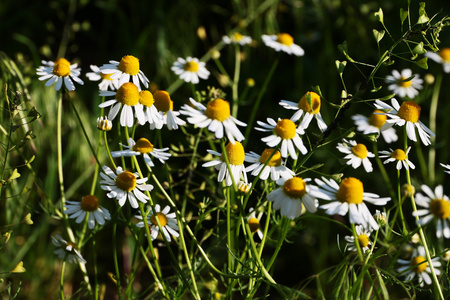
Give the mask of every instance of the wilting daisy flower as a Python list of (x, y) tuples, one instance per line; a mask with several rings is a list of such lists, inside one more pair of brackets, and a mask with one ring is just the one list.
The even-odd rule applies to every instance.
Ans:
[(254, 233), (258, 234), (259, 237), (262, 241), (263, 237), (263, 234), (261, 230), (260, 229), (260, 221), (262, 213), (260, 213), (258, 217), (257, 217), (253, 208), (250, 208), (249, 211), (250, 213), (247, 218), (247, 221), (249, 225), (251, 232)]
[(448, 163), (447, 165), (440, 163), (441, 166), (445, 168), (444, 172), (450, 174), (450, 166)]
[(382, 135), (384, 139), (387, 143), (391, 143), (397, 141), (398, 137), (394, 128), (391, 127), (381, 130), (387, 119), (387, 116), (383, 114), (378, 114), (384, 112), (379, 110), (374, 110), (373, 114), (369, 117), (364, 116), (359, 114), (352, 116), (358, 131), (362, 131), (362, 133), (366, 135), (366, 134), (377, 133)]
[(109, 198), (116, 198), (118, 201), (120, 206), (122, 207), (128, 199), (132, 208), (139, 208), (137, 200), (138, 200), (144, 203), (150, 198), (141, 191), (151, 191), (154, 187), (149, 184), (145, 184), (147, 178), (138, 179), (138, 174), (127, 171), (123, 171), (122, 167), (117, 167), (115, 174), (108, 166), (103, 166), (103, 170), (100, 174), (103, 179), (100, 182), (102, 190), (108, 191), (107, 196)]
[(437, 53), (429, 52), (425, 53), (425, 56), (433, 60), (434, 61), (439, 63), (443, 65), (444, 71), (446, 73), (450, 73), (450, 48), (443, 48)]
[(300, 126), (305, 129), (309, 126), (309, 124), (313, 118), (316, 118), (317, 122), (319, 128), (322, 132), (326, 130), (327, 126), (324, 121), (320, 114), (321, 102), (320, 96), (314, 92), (307, 92), (301, 99), (298, 103), (293, 102), (285, 100), (281, 100), (279, 104), (285, 108), (293, 110), (297, 110), (291, 119), (295, 122), (301, 118)]
[(52, 238), (52, 242), (56, 247), (60, 247), (58, 249), (53, 252), (61, 259), (66, 259), (71, 263), (75, 263), (79, 262), (83, 264), (87, 263), (86, 262), (85, 260), (77, 249), (75, 244), (71, 242), (64, 240), (59, 234), (55, 234), (57, 235), (50, 237)]
[(244, 162), (245, 158), (245, 152), (243, 147), (241, 143), (237, 142), (233, 143), (229, 142), (225, 148), (226, 153), (231, 170), (231, 174), (229, 173), (224, 156), (224, 155), (215, 151), (211, 150), (206, 150), (210, 153), (217, 156), (220, 156), (220, 158), (203, 164), (202, 166), (205, 167), (215, 166), (216, 170), (220, 171), (219, 172), (218, 177), (218, 182), (221, 182), (225, 179), (226, 186), (230, 186), (233, 184), (232, 177), (233, 177), (235, 185), (236, 183), (237, 185), (243, 175), (244, 179), (244, 182), (247, 183), (247, 178), (245, 170)]
[(252, 38), (249, 36), (245, 36), (237, 32), (234, 32), (230, 37), (228, 36), (223, 36), (222, 40), (223, 40), (224, 43), (229, 44), (233, 43), (234, 44), (239, 44), (242, 46), (249, 44), (252, 42)]
[(69, 215), (69, 218), (76, 218), (76, 223), (81, 223), (86, 218), (86, 214), (88, 214), (88, 225), (89, 229), (93, 229), (96, 222), (100, 225), (104, 225), (106, 220), (110, 220), (111, 218), (109, 211), (105, 208), (99, 205), (97, 197), (93, 195), (87, 195), (82, 198), (80, 202), (76, 201), (66, 201), (65, 209), (64, 213)]
[(389, 158), (383, 162), (385, 165), (386, 163), (398, 161), (397, 162), (396, 166), (397, 170), (401, 170), (402, 166), (402, 165), (407, 169), (412, 168), (410, 169), (415, 169), (415, 165), (407, 158), (409, 153), (412, 147), (408, 147), (406, 153), (402, 149), (398, 149), (394, 150), (390, 149), (390, 151), (379, 151), (380, 156), (378, 157), (383, 158)]
[[(370, 249), (369, 246), (371, 246), (371, 242), (369, 238), (371, 233), (371, 230), (364, 228), (364, 226), (360, 225), (356, 225), (355, 228), (359, 245), (363, 253), (364, 253)], [(353, 235), (349, 236), (345, 236), (345, 240), (349, 243), (347, 249), (349, 251), (357, 251), (357, 246), (355, 242), (355, 239)]]
[[(159, 231), (158, 220), (161, 226), (162, 231), (167, 241), (171, 243), (171, 235), (175, 237), (179, 236), (178, 230), (179, 230), (177, 223), (176, 216), (175, 212), (169, 213), (171, 207), (167, 206), (161, 211), (160, 209), (160, 205), (156, 203), (155, 208), (156, 215), (151, 209), (152, 213), (149, 217), (148, 215), (147, 220), (148, 224), (150, 227), (150, 232), (152, 241), (158, 237)], [(136, 226), (141, 228), (145, 226), (144, 222), (142, 221), (138, 223), (137, 222)], [(135, 217), (142, 220), (142, 215), (136, 215)]]
[(154, 106), (158, 109), (161, 119), (162, 120), (153, 120), (156, 122), (150, 124), (150, 129), (161, 129), (164, 124), (167, 124), (167, 128), (170, 130), (174, 130), (178, 129), (178, 125), (185, 125), (186, 122), (179, 118), (180, 112), (173, 110), (173, 103), (168, 92), (162, 90), (158, 90), (153, 94), (154, 102)]
[(105, 74), (101, 72), (99, 67), (95, 65), (90, 65), (90, 67), (93, 72), (90, 72), (86, 73), (86, 75), (90, 81), (97, 81), (102, 80), (99, 84), (99, 90), (101, 90), (105, 91), (109, 89), (112, 90), (117, 90), (119, 87), (119, 81), (116, 79), (112, 79), (111, 77), (112, 73), (110, 74)]
[(325, 209), (327, 214), (332, 215), (337, 214), (344, 216), (349, 212), (350, 223), (357, 224), (361, 224), (367, 228), (371, 227), (375, 230), (379, 230), (379, 226), (368, 209), (365, 203), (366, 202), (376, 205), (385, 205), (390, 199), (389, 197), (381, 198), (376, 194), (364, 192), (364, 190), (362, 182), (356, 178), (350, 177), (343, 179), (340, 184), (339, 184), (333, 180), (328, 180), (322, 176), (322, 179), (314, 179), (318, 187), (313, 186), (310, 193), (317, 198), (327, 200), (332, 202), (320, 206), (320, 208)]
[(169, 158), (172, 154), (166, 152), (169, 148), (158, 149), (153, 146), (148, 139), (144, 138), (140, 138), (136, 143), (132, 138), (128, 138), (128, 146), (121, 144), (127, 150), (115, 151), (111, 152), (111, 157), (121, 157), (123, 156), (128, 157), (133, 156), (142, 155), (146, 164), (150, 167), (153, 167), (154, 165), (149, 155), (148, 154), (152, 155), (153, 157), (158, 159), (162, 163)]
[[(270, 157), (275, 149), (268, 148), (264, 150), (262, 154), (260, 155), (252, 151), (245, 156), (245, 161), (252, 163), (250, 166), (246, 167), (245, 171), (248, 172), (252, 171), (251, 175), (256, 176), (260, 175), (260, 179), (265, 180), (270, 176), (272, 181), (277, 181), (280, 177), (287, 179), (292, 178), (295, 174), (292, 170), (288, 169), (283, 163), (280, 152), (276, 150), (271, 159)], [(270, 160), (265, 167), (264, 165), (269, 158)]]
[(149, 80), (140, 69), (139, 59), (131, 55), (127, 55), (123, 56), (120, 62), (112, 60), (108, 63), (100, 67), (100, 71), (104, 74), (111, 74), (110, 77), (112, 79), (117, 79), (120, 86), (127, 82), (130, 82), (130, 77), (133, 83), (140, 89), (140, 81), (147, 89), (148, 87)]
[(344, 158), (348, 160), (346, 165), (352, 165), (352, 167), (356, 169), (362, 164), (367, 173), (374, 171), (371, 162), (369, 161), (369, 157), (374, 157), (375, 155), (367, 150), (367, 147), (363, 144), (358, 143), (352, 140), (348, 141), (344, 139), (344, 143), (338, 143), (337, 149), (341, 152), (347, 154)]
[(236, 125), (245, 126), (247, 125), (230, 115), (230, 106), (228, 102), (222, 99), (218, 98), (209, 102), (206, 107), (202, 104), (190, 98), (190, 102), (195, 108), (188, 105), (183, 105), (180, 111), (183, 115), (188, 115), (187, 121), (190, 123), (202, 128), (208, 127), (208, 130), (215, 133), (215, 137), (219, 139), (224, 136), (224, 130), (227, 137), (232, 143), (244, 140), (244, 137)]
[(134, 83), (130, 82), (126, 82), (120, 86), (120, 88), (116, 91), (100, 91), (100, 96), (114, 96), (115, 99), (105, 101), (99, 105), (100, 108), (111, 107), (108, 114), (108, 119), (113, 120), (117, 115), (122, 106), (122, 110), (120, 116), (120, 122), (121, 126), (133, 127), (134, 121), (133, 106), (135, 109), (137, 119), (145, 118), (144, 114), (142, 110), (137, 109), (137, 105), (139, 104), (139, 88)]
[(139, 103), (135, 107), (136, 112), (137, 110), (136, 116), (140, 125), (144, 125), (147, 121), (150, 124), (163, 124), (163, 118), (154, 104), (155, 100), (151, 92), (147, 90), (139, 91)]
[[(403, 265), (397, 269), (398, 272), (407, 274), (405, 280), (408, 281), (412, 280), (417, 275), (419, 279), (420, 283), (420, 287), (423, 287), (425, 282), (428, 286), (432, 284), (431, 276), (430, 278), (431, 271), (430, 267), (426, 258), (426, 254), (423, 246), (419, 246), (413, 253), (410, 260), (398, 259), (398, 263)], [(436, 275), (440, 275), (441, 271), (437, 268), (441, 266), (441, 262), (439, 262), (439, 257), (436, 257), (431, 260)]]
[(296, 126), (292, 119), (279, 119), (277, 123), (272, 118), (267, 118), (268, 124), (257, 120), (257, 124), (262, 127), (255, 127), (256, 130), (274, 133), (266, 137), (262, 138), (262, 141), (266, 143), (269, 147), (276, 147), (281, 141), (281, 156), (284, 158), (288, 156), (288, 153), (293, 159), (297, 159), (296, 149), (295, 151), (294, 145), (299, 149), (302, 154), (306, 154), (307, 150), (302, 141), (299, 134), (304, 134), (304, 129), (300, 126)]
[(205, 66), (205, 62), (198, 61), (198, 58), (187, 57), (186, 59), (178, 58), (171, 68), (173, 72), (186, 82), (191, 82), (195, 84), (199, 83), (199, 78), (207, 80), (210, 74), (210, 73)]
[(384, 113), (378, 113), (380, 114), (387, 115), (390, 119), (386, 120), (386, 123), (381, 130), (387, 129), (394, 125), (401, 126), (406, 126), (407, 135), (409, 139), (415, 142), (417, 141), (416, 137), (415, 128), (416, 127), (420, 138), (423, 144), (426, 146), (431, 144), (430, 139), (430, 135), (434, 137), (436, 135), (419, 120), (421, 108), (418, 104), (413, 101), (407, 101), (403, 102), (401, 107), (395, 98), (391, 99), (392, 106), (389, 105), (379, 100), (375, 100), (375, 105), (378, 109), (387, 111)]
[(297, 56), (303, 56), (304, 54), (304, 50), (299, 46), (295, 44), (294, 45), (294, 40), (292, 36), (286, 33), (280, 33), (276, 35), (262, 35), (262, 39), (265, 45), (269, 47), (274, 49), (278, 52), (281, 51), (285, 52), (289, 54), (293, 54)]
[(61, 89), (63, 82), (67, 90), (71, 91), (75, 90), (75, 86), (72, 80), (82, 85), (85, 83), (79, 78), (81, 69), (77, 68), (78, 64), (72, 64), (67, 60), (63, 58), (60, 58), (54, 62), (52, 61), (41, 61), (43, 65), (37, 68), (37, 75), (41, 76), (38, 79), (41, 81), (48, 80), (44, 86), (52, 86), (56, 81), (55, 90), (57, 91)]
[(387, 222), (387, 216), (385, 212), (381, 212), (380, 210), (376, 210), (374, 216), (375, 219), (380, 226), (384, 226)]
[(431, 220), (436, 219), (436, 235), (439, 239), (443, 236), (446, 238), (450, 238), (450, 229), (449, 225), (450, 209), (450, 201), (448, 197), (443, 193), (443, 185), (438, 185), (435, 189), (434, 193), (428, 186), (422, 184), (421, 188), (425, 195), (418, 193), (416, 194), (415, 199), (416, 204), (424, 208), (413, 212), (413, 216), (419, 217), (418, 224), (422, 226), (429, 223)]
[[(388, 83), (388, 89), (393, 92), (400, 97), (403, 98), (407, 96), (412, 99), (419, 94), (418, 90), (422, 89), (423, 80), (419, 78), (418, 74), (413, 75), (411, 69), (403, 69), (400, 74), (397, 70), (392, 70), (392, 75), (388, 75), (386, 78), (386, 83)], [(411, 80), (405, 81), (405, 80), (413, 76), (415, 76)]]
[(302, 214), (302, 210), (303, 204), (310, 213), (316, 212), (318, 206), (318, 202), (310, 192), (310, 185), (305, 184), (312, 179), (307, 178), (293, 177), (289, 179), (280, 178), (276, 183), (282, 187), (276, 189), (267, 195), (267, 200), (274, 202), (273, 207), (276, 210), (280, 210), (281, 215), (293, 220)]

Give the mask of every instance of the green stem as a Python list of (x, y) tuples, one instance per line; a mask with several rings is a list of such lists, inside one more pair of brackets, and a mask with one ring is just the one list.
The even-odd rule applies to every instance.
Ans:
[(61, 272), (60, 283), (60, 298), (61, 300), (65, 300), (64, 291), (64, 277), (66, 261), (64, 260), (62, 264)]
[(240, 58), (240, 51), (239, 44), (235, 43), (235, 69), (232, 87), (232, 100), (233, 98), (232, 115), (233, 117), (237, 118), (237, 115), (239, 103), (238, 94), (238, 86), (240, 74), (241, 59)]
[(115, 273), (116, 271), (116, 279), (118, 291), (118, 294), (119, 300), (123, 298), (121, 296), (122, 294), (122, 290), (120, 280), (120, 275), (118, 259), (117, 250), (117, 242), (116, 238), (117, 232), (118, 214), (120, 209), (120, 206), (118, 206), (116, 212), (113, 217), (112, 224), (113, 222), (112, 242), (113, 254)]

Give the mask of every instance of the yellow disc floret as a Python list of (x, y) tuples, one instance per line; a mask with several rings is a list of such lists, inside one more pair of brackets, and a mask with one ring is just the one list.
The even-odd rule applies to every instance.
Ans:
[(230, 106), (228, 102), (222, 99), (218, 98), (214, 100), (213, 100), (208, 103), (206, 108), (205, 115), (211, 119), (215, 119), (221, 122), (222, 122), (229, 118), (230, 114)]
[(443, 62), (450, 62), (450, 48), (445, 48), (441, 49), (439, 53), (440, 57), (445, 61)]
[(183, 68), (185, 71), (192, 72), (197, 72), (199, 69), (199, 64), (194, 61), (190, 61), (186, 62), (183, 66)]
[(421, 256), (417, 256), (417, 257), (412, 258), (410, 264), (413, 268), (413, 271), (416, 273), (421, 273), (425, 271), (427, 267), (428, 262), (427, 264), (426, 258)]
[(235, 32), (234, 34), (233, 32), (232, 38), (233, 36), (233, 40), (238, 42), (242, 40), (243, 37), (242, 34), (241, 34), (237, 32)]
[(111, 79), (111, 75), (114, 73), (107, 74), (104, 74), (100, 72), (100, 77), (105, 80), (112, 80), (114, 79)]
[(398, 81), (397, 83), (400, 87), (407, 88), (411, 86), (412, 84), (412, 80), (407, 81), (403, 81), (407, 79), (407, 77), (401, 77)]
[(432, 213), (436, 218), (445, 219), (449, 218), (450, 216), (450, 202), (443, 199), (433, 199), (430, 203), (430, 209)]
[(154, 147), (147, 138), (140, 138), (132, 148), (133, 151), (135, 151), (139, 152), (143, 154), (152, 152)]
[[(229, 142), (225, 148), (226, 153), (228, 160), (231, 165), (242, 165), (244, 162), (245, 156), (245, 152), (242, 144), (241, 143), (236, 141), (233, 145), (233, 143)], [(222, 152), (221, 159), (222, 161), (226, 161), (225, 160), (223, 153)]]
[(386, 123), (387, 117), (386, 115), (381, 115), (377, 113), (383, 113), (383, 111), (379, 110), (374, 110), (373, 114), (369, 117), (368, 123), (373, 126), (379, 128), (377, 129), (381, 129), (384, 124)]
[(115, 181), (118, 188), (124, 191), (129, 192), (133, 190), (136, 186), (136, 177), (133, 173), (126, 171), (124, 171), (118, 175)]
[(274, 130), (277, 135), (283, 139), (291, 139), (295, 137), (296, 133), (296, 129), (297, 127), (294, 122), (293, 122), (289, 119), (283, 119), (278, 121), (276, 126)]
[(359, 144), (358, 142), (358, 144), (354, 146), (351, 148), (351, 152), (356, 156), (361, 159), (363, 159), (367, 157), (367, 149), (365, 145), (363, 144)]
[(122, 85), (117, 91), (116, 96), (116, 100), (124, 105), (133, 106), (137, 105), (139, 101), (139, 91), (138, 87), (132, 82), (128, 82), (123, 84)]
[(397, 114), (399, 117), (407, 121), (414, 123), (418, 122), (420, 116), (421, 108), (418, 104), (413, 101), (405, 101), (407, 102), (403, 102)]
[(369, 239), (367, 235), (363, 234), (362, 234), (358, 236), (358, 241), (360, 246), (363, 247), (367, 247), (369, 244)]
[(147, 107), (151, 107), (154, 103), (154, 98), (150, 91), (146, 90), (144, 90), (139, 93), (139, 103)]
[(393, 158), (397, 160), (405, 160), (406, 158), (406, 153), (401, 149), (397, 149), (390, 154), (391, 158)]
[(137, 75), (139, 72), (140, 65), (139, 63), (139, 59), (131, 55), (127, 55), (123, 57), (122, 58), (119, 64), (118, 69), (123, 72), (130, 75)]
[(286, 33), (279, 33), (281, 34), (277, 34), (277, 42), (287, 46), (291, 46), (293, 44), (294, 40), (292, 36)]
[[(273, 167), (277, 167), (281, 165), (282, 161), (281, 157), (281, 153), (279, 151), (275, 151), (277, 152), (275, 153), (267, 164), (267, 166)], [(265, 149), (259, 159), (260, 163), (265, 164), (266, 162), (275, 150), (276, 149), (272, 149), (268, 148), (269, 149)]]
[(260, 223), (259, 223), (258, 219), (254, 218), (250, 218), (248, 221), (248, 223), (252, 233), (254, 233), (258, 231), (260, 227)]
[(87, 195), (83, 197), (81, 201), (81, 205), (80, 205), (82, 210), (85, 211), (89, 212), (97, 210), (99, 208), (99, 204), (98, 199), (96, 196), (92, 195)]
[(71, 63), (64, 58), (60, 58), (54, 62), (53, 73), (55, 75), (62, 77), (69, 76), (71, 72), (70, 67)]
[(158, 90), (153, 94), (154, 100), (154, 104), (155, 106), (159, 111), (166, 112), (170, 110), (173, 110), (173, 101), (172, 101), (168, 92), (162, 90)]
[(306, 112), (309, 113), (313, 114), (317, 114), (320, 112), (321, 102), (320, 96), (317, 93), (313, 92), (307, 92), (301, 99), (298, 104), (299, 109), (301, 109)]
[(293, 177), (293, 178), (286, 180), (284, 184), (283, 185), (283, 190), (285, 194), (291, 198), (297, 198), (295, 199), (302, 198), (306, 193), (306, 184), (302, 178), (298, 177)]
[(150, 218), (151, 223), (157, 226), (158, 226), (158, 224), (156, 219), (157, 217), (160, 224), (162, 228), (163, 227), (167, 224), (168, 220), (167, 216), (164, 214), (160, 212), (157, 212), (155, 217), (153, 214)]
[(56, 64), (64, 64), (68, 66), (69, 68), (71, 64), (67, 59), (64, 58), (60, 58), (58, 59), (53, 63)]
[(346, 202), (350, 204), (358, 204), (363, 202), (363, 185), (361, 181), (353, 177), (349, 177), (342, 180), (339, 186), (339, 188), (336, 196), (337, 200), (343, 203)]

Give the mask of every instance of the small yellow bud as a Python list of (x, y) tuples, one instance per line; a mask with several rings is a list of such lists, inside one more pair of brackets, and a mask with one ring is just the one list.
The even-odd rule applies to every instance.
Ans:
[(31, 218), (31, 214), (29, 213), (25, 216), (24, 221), (27, 225), (32, 225), (33, 223), (32, 219)]
[(21, 260), (11, 272), (12, 273), (22, 273), (26, 271), (27, 270), (23, 267), (23, 263)]
[(248, 78), (246, 82), (247, 86), (250, 87), (254, 87), (255, 83), (255, 80), (252, 78)]
[(420, 242), (420, 237), (418, 233), (415, 233), (411, 238), (411, 243), (416, 244)]
[(5, 232), (3, 235), (3, 236), (5, 239), (5, 244), (8, 243), (9, 240), (11, 236), (11, 233), (14, 231), (10, 230), (12, 231)]
[(215, 49), (211, 50), (211, 57), (214, 59), (219, 59), (221, 55), (219, 51)]
[(415, 190), (414, 186), (408, 184), (404, 184), (402, 187), (402, 192), (403, 196), (407, 197), (411, 197), (415, 194)]

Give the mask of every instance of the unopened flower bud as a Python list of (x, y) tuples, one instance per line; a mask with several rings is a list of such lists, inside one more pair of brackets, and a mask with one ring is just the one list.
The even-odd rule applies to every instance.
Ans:
[(408, 184), (404, 184), (402, 187), (402, 195), (406, 197), (410, 197), (414, 196), (415, 192), (415, 190), (414, 186)]
[(97, 118), (97, 128), (100, 130), (104, 131), (108, 131), (112, 129), (112, 122), (106, 117), (102, 117), (104, 116)]

